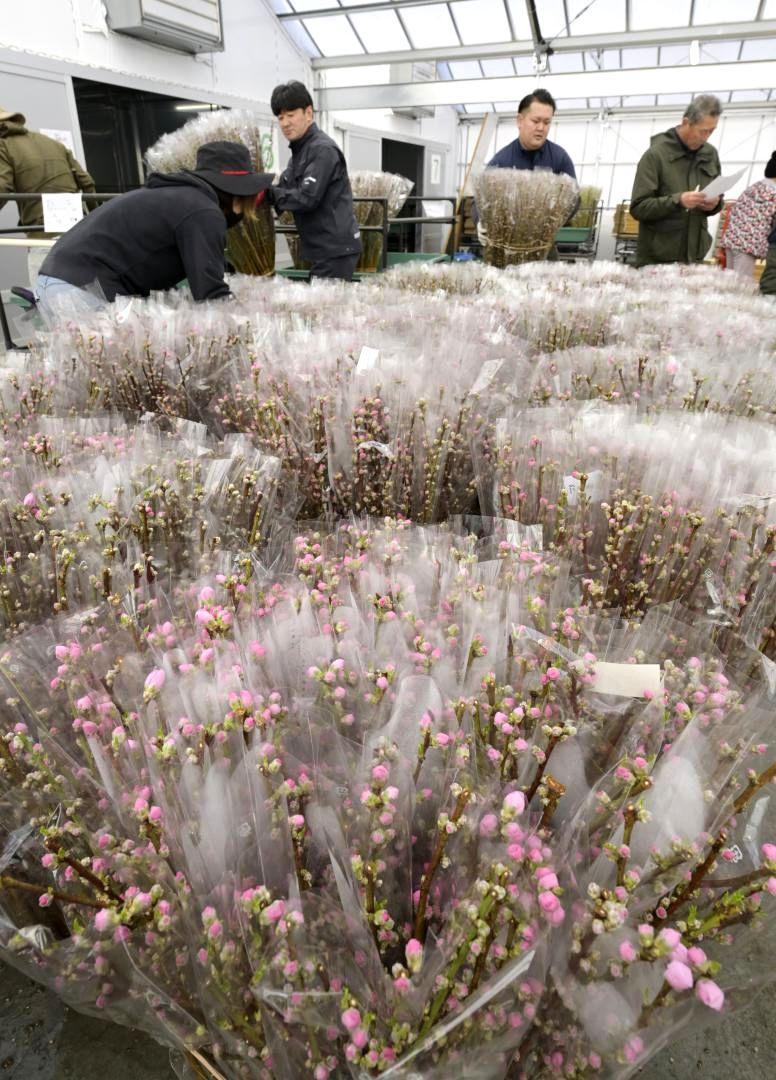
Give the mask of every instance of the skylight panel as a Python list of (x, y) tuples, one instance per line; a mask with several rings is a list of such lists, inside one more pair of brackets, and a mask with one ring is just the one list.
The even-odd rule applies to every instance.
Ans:
[(603, 33), (612, 33), (626, 31), (626, 0), (598, 0), (590, 6), (589, 0), (567, 0), (567, 8), (571, 35), (591, 35)]
[(450, 71), (453, 79), (476, 79), (483, 78), (478, 61), (451, 61), (449, 64)]
[(507, 57), (502, 58), (484, 59), (480, 61), (485, 77), (512, 77), (515, 73), (514, 67), (511, 59)]
[(569, 111), (577, 109), (587, 109), (587, 98), (564, 98), (557, 101), (558, 109), (558, 113), (561, 114), (565, 111)]
[(735, 62), (738, 60), (741, 43), (740, 41), (720, 41), (715, 40), (711, 41), (702, 42), (700, 48), (700, 63), (714, 63)]
[(292, 19), (284, 23), (284, 29), (295, 44), (307, 55), (313, 58), (317, 58), (321, 56), (320, 50), (311, 38), (301, 22), (297, 22)]
[(633, 95), (627, 96), (622, 99), (624, 107), (641, 107), (645, 106), (654, 107), (656, 98), (655, 94), (647, 94), (643, 95)]
[(514, 64), (516, 72), (518, 76), (530, 76), (534, 75), (533, 61), (531, 57), (525, 56), (519, 56), (514, 58)]
[(368, 52), (410, 49), (410, 44), (396, 14), (390, 11), (375, 11), (373, 12), (355, 13), (350, 16), (352, 22), (358, 35)]
[(451, 3), (450, 7), (461, 38), (465, 45), (511, 40), (511, 34), (504, 6), (503, 0), (462, 0), (462, 2)]
[(643, 48), (622, 49), (622, 65), (623, 69), (649, 68), (657, 66), (657, 47), (645, 47)]
[(446, 5), (436, 4), (428, 6), (415, 8), (409, 7), (402, 9), (402, 19), (411, 38), (413, 46), (418, 49), (459, 45), (459, 39)]
[(582, 53), (572, 52), (560, 52), (551, 56), (550, 61), (550, 69), (553, 74), (564, 73), (575, 73), (584, 71), (584, 63)]
[(683, 66), (689, 63), (689, 45), (685, 44), (681, 45), (667, 45), (661, 46), (660, 50), (659, 63), (661, 67), (674, 66)]
[(289, 0), (290, 6), (294, 11), (304, 13), (337, 6), (336, 0)]
[(759, 6), (760, 0), (735, 0), (735, 4), (727, 0), (695, 0), (693, 11), (693, 26), (729, 22), (743, 22), (755, 19)]
[(776, 41), (772, 37), (767, 39), (751, 40), (743, 42), (743, 49), (741, 55), (741, 60), (771, 60), (776, 59)]
[(752, 90), (740, 90), (732, 92), (731, 97), (731, 102), (741, 102), (748, 101), (752, 102), (768, 100), (769, 90), (750, 89)]
[(523, 41), (531, 41), (531, 32), (526, 7), (525, 0), (507, 0), (510, 18), (514, 31), (516, 40)]
[(493, 103), (496, 111), (498, 112), (514, 114), (516, 115), (518, 106), (518, 101), (497, 101)]
[(630, 0), (631, 7), (630, 18), (630, 30), (660, 29), (688, 25), (691, 11), (691, 0)]
[[(545, 40), (549, 41), (557, 37), (567, 37), (566, 17), (562, 0), (542, 0), (536, 5), (541, 32)], [(529, 30), (528, 38), (532, 37)]]
[(327, 17), (312, 17), (304, 19), (304, 26), (324, 56), (350, 55), (364, 52), (346, 16), (335, 15)]

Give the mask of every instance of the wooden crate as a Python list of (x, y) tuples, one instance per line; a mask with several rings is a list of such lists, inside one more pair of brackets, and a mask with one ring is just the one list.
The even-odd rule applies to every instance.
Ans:
[(637, 237), (639, 230), (639, 222), (629, 213), (629, 202), (621, 202), (615, 209), (613, 228), (613, 233), (614, 237), (629, 238)]

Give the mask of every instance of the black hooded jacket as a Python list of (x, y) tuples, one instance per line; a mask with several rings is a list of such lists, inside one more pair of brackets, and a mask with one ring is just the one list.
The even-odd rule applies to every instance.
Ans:
[(195, 300), (202, 301), (231, 295), (224, 280), (226, 231), (226, 220), (214, 188), (189, 171), (171, 174), (153, 173), (143, 188), (117, 197), (86, 216), (58, 240), (44, 261), (40, 273), (61, 279), (79, 287), (86, 287), (96, 282), (110, 302), (118, 295), (146, 296), (152, 291), (170, 289), (186, 277)]
[(336, 143), (313, 123), (302, 137), (290, 143), (292, 158), (277, 184), (270, 189), (272, 201), (278, 212), (292, 211), (299, 234), (302, 256), (311, 262), (362, 253), (360, 233), (354, 214), (351, 188), (344, 156)]

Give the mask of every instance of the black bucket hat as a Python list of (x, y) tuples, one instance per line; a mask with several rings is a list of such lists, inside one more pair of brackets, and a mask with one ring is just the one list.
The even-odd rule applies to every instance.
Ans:
[(243, 144), (229, 141), (215, 141), (200, 146), (197, 153), (196, 167), (192, 172), (216, 188), (229, 194), (240, 196), (256, 195), (270, 187), (273, 181), (273, 174), (253, 172), (249, 151)]

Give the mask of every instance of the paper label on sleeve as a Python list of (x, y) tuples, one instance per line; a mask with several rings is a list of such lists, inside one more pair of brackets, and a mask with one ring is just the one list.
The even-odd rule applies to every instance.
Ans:
[[(585, 497), (592, 501), (600, 501), (604, 494), (604, 479), (602, 471), (595, 470), (588, 473), (584, 492)], [(567, 504), (572, 507), (578, 505), (581, 487), (579, 478), (568, 474), (563, 481), (563, 488), (567, 495)]]
[(593, 666), (595, 681), (592, 689), (598, 693), (637, 698), (644, 696), (645, 691), (650, 691), (656, 695), (662, 693), (662, 678), (660, 664), (639, 664), (596, 662)]
[(503, 364), (503, 360), (499, 359), (491, 359), (484, 363), (472, 387), (471, 392), (473, 395), (480, 394), (491, 382)]
[(379, 350), (368, 346), (362, 346), (356, 366), (356, 373), (360, 374), (370, 370), (374, 369), (379, 358)]

